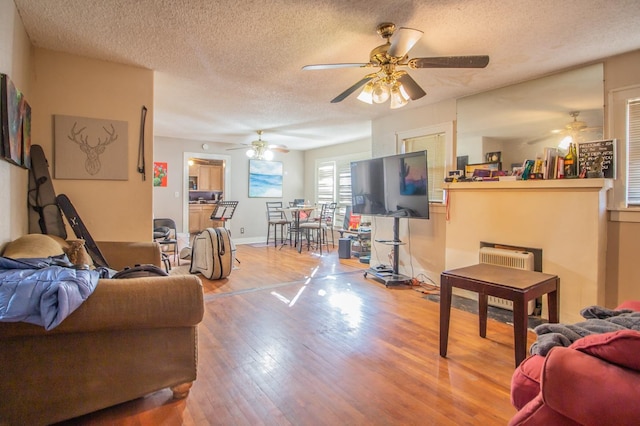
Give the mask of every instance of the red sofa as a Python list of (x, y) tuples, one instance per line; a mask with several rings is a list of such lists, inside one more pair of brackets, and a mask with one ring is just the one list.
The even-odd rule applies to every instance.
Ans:
[[(511, 387), (511, 402), (520, 411), (510, 420), (509, 425), (640, 425), (640, 331), (622, 330), (614, 332), (590, 335), (576, 341), (568, 347), (554, 347), (545, 357), (534, 355), (523, 361), (513, 374)], [(623, 302), (617, 309), (629, 309), (640, 311), (640, 301)]]

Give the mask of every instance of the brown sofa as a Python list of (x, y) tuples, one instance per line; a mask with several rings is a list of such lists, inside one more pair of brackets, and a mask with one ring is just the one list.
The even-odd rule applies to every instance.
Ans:
[[(151, 277), (113, 280), (101, 279), (92, 295), (74, 312), (57, 327), (47, 332), (43, 327), (25, 323), (0, 323), (0, 364), (3, 368), (0, 383), (0, 425), (47, 424), (79, 416), (100, 409), (137, 398), (160, 389), (170, 387), (175, 398), (185, 398), (196, 376), (197, 358), (197, 326), (202, 320), (204, 311), (202, 286), (198, 276)], [(148, 262), (161, 267), (160, 246), (156, 243), (110, 243), (98, 243), (113, 270)]]

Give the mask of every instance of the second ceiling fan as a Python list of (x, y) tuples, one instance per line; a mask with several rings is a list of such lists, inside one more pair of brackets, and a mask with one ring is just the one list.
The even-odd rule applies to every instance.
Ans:
[(258, 136), (258, 140), (252, 141), (250, 145), (245, 145), (244, 147), (234, 148), (230, 148), (227, 150), (246, 149), (246, 154), (249, 158), (270, 161), (273, 157), (273, 152), (275, 151), (283, 153), (288, 153), (289, 149), (284, 145), (272, 144), (262, 139), (263, 130), (257, 131)]
[(375, 48), (370, 53), (370, 60), (366, 63), (345, 63), (305, 65), (302, 70), (316, 70), (355, 67), (368, 68), (380, 68), (374, 72), (366, 75), (359, 81), (330, 101), (334, 103), (340, 102), (364, 85), (364, 87), (357, 99), (367, 103), (384, 103), (391, 97), (391, 108), (398, 108), (407, 104), (409, 100), (417, 100), (427, 94), (403, 68), (417, 69), (426, 68), (483, 68), (487, 66), (489, 61), (489, 55), (430, 57), (408, 59), (407, 53), (423, 35), (422, 31), (416, 29), (400, 27), (396, 32), (396, 26), (392, 23), (382, 23), (377, 28), (377, 32), (387, 42)]

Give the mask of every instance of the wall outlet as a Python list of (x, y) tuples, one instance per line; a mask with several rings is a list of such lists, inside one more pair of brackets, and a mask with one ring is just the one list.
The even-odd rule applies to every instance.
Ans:
[(242, 228), (241, 226), (240, 230), (240, 234), (244, 234), (245, 231), (243, 226)]

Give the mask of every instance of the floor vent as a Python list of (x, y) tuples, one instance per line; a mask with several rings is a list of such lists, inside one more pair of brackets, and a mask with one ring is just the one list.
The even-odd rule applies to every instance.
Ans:
[[(513, 268), (534, 271), (534, 255), (530, 252), (505, 249), (501, 249), (490, 247), (481, 247), (479, 255), (479, 262)], [(504, 309), (513, 310), (513, 302), (511, 301), (491, 296), (489, 296), (488, 301), (489, 305)], [(528, 315), (533, 314), (535, 307), (535, 299), (528, 302)]]

